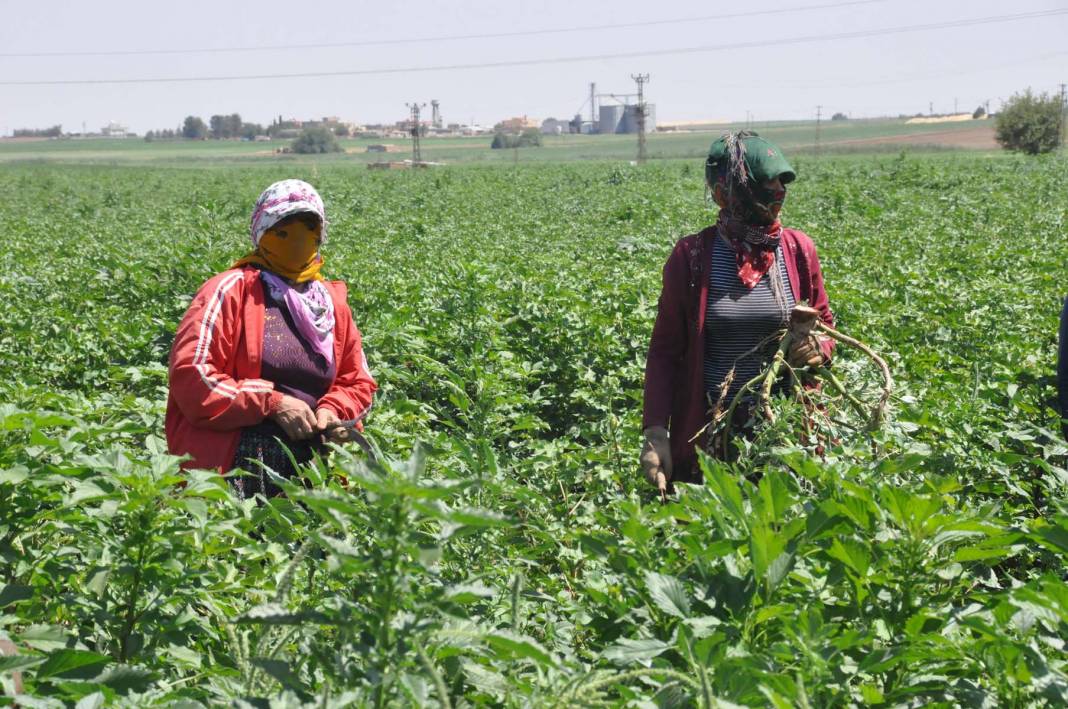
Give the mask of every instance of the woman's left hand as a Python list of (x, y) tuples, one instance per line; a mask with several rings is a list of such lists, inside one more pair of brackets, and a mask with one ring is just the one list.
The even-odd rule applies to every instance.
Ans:
[(340, 420), (331, 408), (322, 407), (316, 410), (316, 430), (322, 435), (324, 442), (328, 442), (341, 443), (350, 440), (350, 432), (348, 428), (339, 426)]

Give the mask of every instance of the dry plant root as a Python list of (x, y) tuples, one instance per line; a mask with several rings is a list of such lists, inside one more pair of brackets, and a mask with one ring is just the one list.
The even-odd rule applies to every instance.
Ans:
[[(848, 389), (842, 381), (825, 366), (809, 367), (808, 372), (825, 382), (840, 395), (859, 416), (867, 421), (866, 431), (875, 431), (885, 419), (893, 385), (891, 373), (885, 360), (867, 345), (830, 327), (820, 320), (818, 311), (806, 305), (798, 305), (792, 310), (788, 327), (782, 334), (775, 352), (767, 368), (741, 387), (724, 411), (723, 407), (729, 382), (733, 381), (734, 369), (730, 371), (713, 410), (709, 427), (723, 426), (716, 437), (715, 449), (723, 455), (727, 454), (734, 413), (747, 394), (757, 394), (757, 409), (768, 423), (772, 423), (777, 419), (771, 404), (771, 393), (784, 367), (790, 372), (795, 388), (800, 389), (799, 378), (787, 360), (793, 343), (802, 341), (817, 332), (846, 346), (859, 350), (875, 363), (882, 377), (880, 397), (874, 406), (869, 407)], [(694, 441), (706, 430), (707, 426), (694, 436)], [(751, 351), (738, 359), (750, 355)]]

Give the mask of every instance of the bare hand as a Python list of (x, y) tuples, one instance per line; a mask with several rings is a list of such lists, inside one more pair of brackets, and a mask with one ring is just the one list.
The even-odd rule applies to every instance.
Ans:
[(672, 464), (669, 439), (667, 430), (660, 426), (654, 426), (646, 429), (644, 442), (640, 459), (643, 470), (649, 482), (657, 487), (662, 496), (666, 495), (668, 482), (671, 478), (672, 470)]
[(824, 362), (824, 357), (817, 338), (813, 334), (808, 337), (792, 342), (789, 348), (787, 359), (789, 365), (794, 368), (815, 367), (821, 366)]
[(351, 439), (350, 428), (339, 426), (340, 420), (333, 410), (327, 407), (322, 407), (316, 410), (316, 429), (322, 436), (324, 442), (331, 442), (340, 443), (345, 442)]
[(289, 439), (293, 441), (304, 440), (312, 436), (316, 429), (316, 418), (311, 409), (305, 402), (289, 395), (283, 395), (281, 400), (274, 410), (269, 414), (269, 418), (278, 424)]

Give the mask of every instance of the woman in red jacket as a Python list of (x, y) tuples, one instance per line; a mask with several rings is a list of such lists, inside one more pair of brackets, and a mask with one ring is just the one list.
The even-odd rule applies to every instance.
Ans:
[[(742, 385), (762, 370), (776, 344), (753, 348), (786, 325), (792, 307), (803, 300), (819, 311), (822, 321), (834, 325), (813, 241), (802, 232), (783, 228), (778, 218), (789, 184), (796, 175), (778, 147), (753, 132), (728, 134), (713, 144), (706, 162), (706, 183), (720, 209), (716, 224), (678, 241), (664, 268), (662, 290), (647, 359), (643, 416), (644, 444), (640, 460), (647, 478), (663, 492), (670, 481), (702, 483), (695, 447), (707, 448), (707, 432), (698, 437), (708, 421), (711, 402), (718, 401), (728, 371), (735, 370), (727, 391), (728, 402)], [(792, 366), (817, 365), (829, 360), (833, 342), (811, 339), (793, 344), (788, 356)]]
[(299, 180), (285, 180), (269, 186), (255, 203), (250, 230), (253, 250), (227, 271), (212, 277), (201, 287), (179, 325), (170, 358), (166, 433), (170, 452), (188, 457), (185, 467), (246, 470), (249, 475), (232, 478), (235, 489), (243, 498), (259, 493), (269, 496), (280, 492), (263, 473), (264, 465), (286, 478), (296, 473), (288, 453), (299, 463), (309, 462), (324, 440), (345, 441), (347, 429), (341, 421), (357, 419), (369, 409), (376, 386), (363, 353), (360, 336), (347, 303), (347, 290), (343, 282), (323, 280), (320, 247), (326, 238), (327, 224), (322, 199), (312, 186)]

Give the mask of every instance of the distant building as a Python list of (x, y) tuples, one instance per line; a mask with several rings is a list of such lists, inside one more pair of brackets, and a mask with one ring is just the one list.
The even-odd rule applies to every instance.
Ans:
[(541, 123), (540, 131), (544, 135), (557, 135), (566, 134), (571, 132), (571, 122), (566, 120), (562, 120), (554, 118), (548, 118)]
[(114, 138), (126, 138), (129, 134), (128, 128), (116, 122), (112, 121), (101, 129), (101, 135), (105, 137)]
[(525, 116), (509, 118), (501, 121), (494, 126), (494, 131), (498, 132), (513, 133), (518, 133), (528, 129), (536, 129), (540, 127), (537, 121), (531, 119)]

